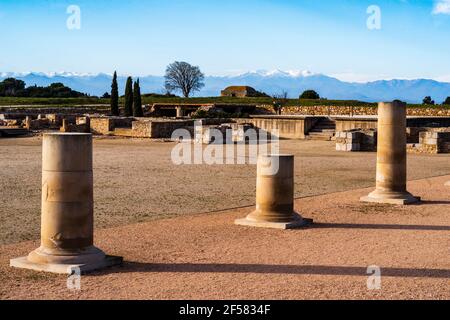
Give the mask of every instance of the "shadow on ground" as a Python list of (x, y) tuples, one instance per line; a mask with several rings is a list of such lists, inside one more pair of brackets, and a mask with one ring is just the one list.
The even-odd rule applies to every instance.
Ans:
[[(130, 273), (134, 272), (149, 273), (237, 273), (260, 274), (275, 274), (298, 275), (329, 275), (352, 276), (368, 276), (367, 267), (324, 266), (316, 265), (272, 265), (250, 264), (193, 264), (189, 263), (173, 264), (144, 263), (140, 262), (124, 262), (122, 267), (110, 269), (108, 273)], [(403, 268), (389, 268), (381, 268), (382, 275), (386, 277), (428, 278), (450, 278), (450, 270), (442, 269), (425, 269)], [(101, 276), (104, 272), (96, 274)]]
[(416, 225), (400, 225), (378, 224), (360, 224), (338, 223), (315, 223), (309, 227), (314, 228), (337, 229), (365, 229), (384, 230), (382, 229), (389, 230), (416, 230), (421, 231), (419, 230), (426, 231), (450, 231), (450, 226)]

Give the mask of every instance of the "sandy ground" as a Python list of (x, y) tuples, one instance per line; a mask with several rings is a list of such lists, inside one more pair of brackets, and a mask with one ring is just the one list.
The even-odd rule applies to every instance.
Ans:
[[(0, 299), (256, 299), (450, 299), (450, 189), (443, 184), (450, 176), (446, 176), (411, 182), (408, 189), (425, 200), (421, 205), (403, 206), (364, 204), (357, 200), (373, 189), (363, 189), (296, 200), (296, 207), (305, 217), (314, 218), (317, 223), (309, 229), (288, 231), (248, 228), (233, 225), (234, 219), (245, 216), (253, 208), (245, 208), (212, 214), (192, 215), (108, 229), (98, 230), (95, 242), (109, 254), (125, 256), (125, 265), (81, 277), (81, 291), (74, 292), (67, 289), (65, 277), (8, 268), (9, 258), (27, 254), (39, 244), (35, 241), (2, 246), (0, 256)], [(381, 290), (367, 290), (367, 266), (376, 265), (381, 268)]]
[[(112, 227), (164, 218), (173, 217), (253, 205), (255, 194), (256, 167), (248, 165), (210, 166), (206, 165), (184, 166), (176, 166), (172, 164), (170, 156), (174, 143), (157, 142), (146, 140), (116, 139), (96, 139), (94, 143), (95, 211), (96, 229)], [(39, 238), (41, 177), (41, 137), (16, 139), (0, 139), (0, 244), (7, 244)], [(376, 153), (344, 153), (334, 151), (334, 142), (308, 141), (281, 141), (281, 151), (296, 154), (296, 197), (302, 197), (355, 189), (374, 185)], [(409, 179), (415, 179), (450, 174), (450, 155), (409, 155)]]

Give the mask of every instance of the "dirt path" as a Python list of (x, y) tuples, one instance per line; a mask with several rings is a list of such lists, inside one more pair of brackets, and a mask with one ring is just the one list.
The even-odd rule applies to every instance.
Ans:
[[(145, 140), (115, 139), (96, 139), (94, 143), (95, 211), (96, 228), (101, 228), (118, 226), (164, 218), (180, 216), (244, 206), (253, 205), (255, 196), (256, 167), (248, 165), (213, 166), (204, 165), (176, 166), (171, 162), (170, 153), (175, 144)], [(22, 139), (0, 139), (0, 245), (39, 238), (41, 178), (41, 138), (24, 138)], [(333, 142), (309, 141), (281, 141), (281, 151), (296, 154), (296, 197), (301, 197), (355, 189), (373, 185), (375, 174), (375, 153), (349, 153), (335, 152)], [(409, 155), (409, 178), (413, 179), (450, 174), (450, 155)]]
[[(109, 253), (124, 256), (126, 261), (125, 266), (82, 277), (82, 291), (72, 292), (66, 288), (66, 277), (12, 269), (8, 267), (9, 258), (24, 255), (37, 246), (38, 242), (28, 242), (0, 247), (0, 298), (55, 299), (314, 299), (373, 299), (377, 298), (396, 299), (450, 299), (450, 188), (442, 186), (449, 176), (411, 182), (408, 189), (425, 200), (422, 204), (405, 207), (359, 203), (358, 199), (373, 189), (364, 189), (297, 200), (296, 205), (305, 217), (314, 218), (317, 224), (310, 229), (287, 231), (245, 228), (233, 225), (234, 218), (245, 216), (252, 208), (206, 215), (187, 216), (97, 231), (96, 244)], [(376, 265), (381, 268), (381, 290), (367, 290), (367, 266)]]

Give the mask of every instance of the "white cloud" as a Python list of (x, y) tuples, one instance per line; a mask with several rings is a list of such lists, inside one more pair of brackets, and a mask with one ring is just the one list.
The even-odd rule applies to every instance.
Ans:
[(443, 14), (450, 15), (450, 0), (437, 0), (435, 3), (433, 10), (433, 14)]

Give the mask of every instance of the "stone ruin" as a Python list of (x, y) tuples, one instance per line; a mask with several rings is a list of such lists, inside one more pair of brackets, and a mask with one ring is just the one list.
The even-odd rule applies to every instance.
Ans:
[(61, 132), (72, 133), (89, 133), (91, 132), (90, 127), (90, 117), (88, 116), (80, 116), (82, 117), (77, 117), (75, 118), (75, 122), (72, 121), (72, 122), (67, 119), (63, 119), (61, 128), (60, 129)]
[(60, 130), (64, 132), (89, 132), (89, 116), (81, 116), (64, 114), (40, 114), (36, 115), (28, 114), (0, 114), (0, 126), (15, 128), (23, 128), (31, 131), (50, 130)]
[(151, 138), (156, 139), (171, 138), (172, 133), (177, 129), (189, 127), (193, 127), (193, 120), (179, 120), (150, 118), (137, 118), (115, 117), (90, 117), (90, 128), (92, 133), (98, 135), (118, 136), (136, 138)]
[(180, 131), (180, 135), (176, 135), (172, 136), (173, 130), (165, 132), (165, 135), (172, 140), (177, 142), (186, 141), (194, 141), (195, 143), (206, 144), (236, 144), (241, 143), (250, 144), (262, 141), (270, 141), (272, 137), (270, 133), (255, 126), (251, 123), (237, 122), (230, 122), (230, 119), (213, 119), (207, 118), (188, 122), (189, 121), (184, 121), (185, 126), (175, 129), (182, 129), (185, 131)]
[[(412, 127), (406, 129), (407, 145), (407, 151), (411, 153), (424, 153), (433, 154), (450, 153), (450, 129), (446, 128), (434, 128)], [(349, 152), (368, 151), (377, 151), (377, 129), (370, 129), (366, 130), (358, 129), (342, 131), (336, 133), (336, 150), (339, 151)]]
[[(257, 142), (261, 140), (261, 133), (267, 134), (266, 133), (250, 124), (226, 123), (228, 124), (214, 125), (207, 125), (201, 127), (201, 132), (196, 132), (200, 137), (201, 143), (206, 144), (224, 144), (247, 143), (251, 144)], [(268, 135), (268, 139), (270, 139), (270, 135)]]
[(339, 151), (353, 152), (360, 151), (376, 151), (377, 147), (377, 130), (373, 129), (364, 130), (362, 129), (353, 129), (355, 130), (342, 131), (336, 133), (336, 150)]
[(429, 131), (420, 132), (419, 137), (419, 143), (408, 144), (408, 151), (415, 153), (427, 153), (431, 154), (450, 153), (450, 129), (433, 129)]

